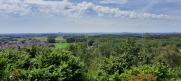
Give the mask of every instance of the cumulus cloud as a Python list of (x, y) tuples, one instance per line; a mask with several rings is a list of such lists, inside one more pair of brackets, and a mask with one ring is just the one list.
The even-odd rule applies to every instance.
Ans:
[(112, 3), (121, 4), (125, 4), (129, 1), (127, 0), (103, 0), (99, 2), (102, 4), (107, 4)]
[(48, 13), (59, 13), (63, 15), (73, 16), (77, 15), (73, 13), (70, 13), (75, 11), (72, 8), (71, 10), (72, 5), (73, 4), (67, 1), (68, 0), (58, 1), (52, 1), (36, 0), (1, 0), (0, 3), (0, 12), (2, 13), (13, 14), (26, 15), (32, 12)]
[[(93, 12), (98, 14), (98, 16), (103, 16), (107, 17), (107, 16), (111, 17), (124, 18), (149, 19), (156, 19), (177, 20), (177, 18), (172, 17), (165, 15), (159, 15), (147, 13), (142, 13), (142, 14), (132, 11), (125, 11), (121, 10), (118, 8), (112, 8), (99, 5), (96, 5), (92, 3), (84, 2), (76, 4), (74, 4), (66, 0), (60, 1), (53, 1), (47, 0), (49, 1), (41, 0), (0, 0), (0, 13), (14, 14), (18, 14), (22, 16), (24, 15), (28, 15), (30, 13), (35, 13), (33, 12), (40, 13), (44, 13), (51, 14), (51, 16), (53, 16), (52, 14), (60, 14), (66, 16), (74, 17), (78, 17), (84, 14), (88, 13)], [(120, 1), (124, 1), (126, 2), (128, 0), (118, 0)]]
[(98, 14), (98, 16), (109, 16), (114, 17), (127, 18), (131, 18), (146, 19), (163, 19), (170, 20), (168, 19), (172, 20), (176, 19), (176, 18), (161, 14), (159, 15), (147, 13), (139, 14), (133, 11), (123, 11), (117, 8), (103, 7), (105, 6), (96, 5), (92, 3), (82, 2), (83, 3), (79, 3), (77, 6), (78, 11), (79, 9), (79, 13), (85, 13), (86, 11), (90, 11), (97, 12)]
[(26, 14), (26, 13), (30, 12), (29, 8), (27, 4), (21, 4), (23, 3), (19, 0), (1, 0), (0, 3), (0, 9), (1, 13), (10, 13), (22, 15)]

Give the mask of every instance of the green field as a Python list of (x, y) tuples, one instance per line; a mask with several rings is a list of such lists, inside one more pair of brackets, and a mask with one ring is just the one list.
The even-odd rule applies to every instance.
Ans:
[(47, 37), (35, 37), (36, 40), (45, 41), (43, 42), (47, 41)]
[(64, 48), (68, 46), (70, 44), (68, 43), (55, 43), (54, 46), (55, 44), (55, 48)]
[(55, 45), (55, 48), (64, 48), (68, 46), (70, 44), (65, 42), (67, 41), (64, 39), (62, 38), (64, 37), (57, 37), (56, 40), (57, 43), (53, 44)]
[(60, 37), (55, 38), (55, 40), (64, 40), (62, 36), (58, 36)]

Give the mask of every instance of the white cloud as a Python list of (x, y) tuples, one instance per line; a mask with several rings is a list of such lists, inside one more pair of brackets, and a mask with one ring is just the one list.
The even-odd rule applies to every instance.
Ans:
[(127, 0), (103, 0), (99, 2), (102, 4), (107, 4), (112, 3), (121, 4), (125, 4), (129, 1)]
[(172, 26), (178, 26), (180, 24), (172, 24)]
[(178, 20), (177, 18), (171, 17), (170, 16), (161, 14), (159, 15), (147, 13), (139, 14), (133, 11), (123, 11), (117, 8), (103, 7), (105, 6), (96, 5), (92, 3), (82, 2), (83, 3), (79, 3), (77, 6), (77, 10), (78, 9), (80, 13), (84, 13), (88, 11), (93, 11), (98, 13), (98, 16), (107, 16), (116, 17), (127, 18), (131, 18), (146, 19), (161, 19), (165, 20), (163, 19), (170, 20)]
[(14, 14), (24, 15), (28, 14), (32, 12), (36, 12), (49, 13), (60, 13), (64, 15), (73, 16), (71, 15), (75, 16), (75, 14), (70, 12), (74, 11), (71, 9), (72, 3), (71, 3), (66, 0), (61, 1), (57, 2), (53, 1), (35, 0), (1, 0), (0, 7), (0, 11), (1, 13)]
[(180, 0), (165, 0), (168, 2), (181, 2)]
[[(45, 13), (49, 15), (51, 14), (50, 18), (51, 16), (52, 18), (53, 14), (60, 14), (66, 16), (74, 17), (78, 17), (84, 14), (88, 13), (93, 12), (98, 14), (98, 16), (105, 16), (121, 18), (129, 18), (146, 19), (155, 19), (172, 20), (177, 20), (180, 18), (176, 18), (165, 15), (158, 15), (154, 14), (146, 13), (141, 14), (133, 11), (125, 11), (118, 9), (120, 8), (115, 8), (105, 7), (100, 5), (96, 5), (92, 3), (84, 2), (77, 4), (77, 5), (70, 2), (66, 0), (60, 1), (53, 1), (35, 0), (0, 0), (0, 13), (14, 14), (18, 14), (22, 16), (24, 15), (28, 15), (28, 14), (36, 12), (37, 13)], [(127, 2), (127, 0), (120, 0), (119, 1), (126, 2)], [(112, 2), (116, 2), (117, 0), (113, 0)], [(110, 1), (112, 0), (108, 0), (106, 1)]]
[(24, 4), (23, 3), (22, 5), (20, 0), (1, 0), (0, 3), (0, 10), (2, 14), (3, 12), (6, 13), (11, 13), (16, 14), (23, 15), (29, 12), (30, 12), (28, 5)]

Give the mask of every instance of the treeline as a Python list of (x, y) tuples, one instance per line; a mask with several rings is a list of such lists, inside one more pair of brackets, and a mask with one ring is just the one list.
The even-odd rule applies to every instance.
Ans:
[(37, 80), (38, 81), (177, 81), (181, 80), (181, 50), (179, 45), (181, 42), (181, 38), (174, 36), (170, 37), (166, 39), (160, 39), (152, 38), (150, 34), (146, 34), (141, 38), (134, 36), (123, 37), (116, 35), (102, 35), (99, 37), (96, 36), (84, 37), (87, 40), (83, 42), (79, 42), (71, 44), (66, 48), (62, 49), (58, 49), (43, 47), (38, 47), (34, 45), (30, 48), (27, 47), (23, 48), (16, 48), (0, 49), (0, 80), (5, 81), (25, 81), (23, 80), (33, 81)]
[(66, 42), (69, 43), (82, 42), (86, 42), (87, 40), (85, 36), (63, 36), (64, 39), (66, 39)]
[[(65, 39), (67, 43), (71, 43), (82, 42), (87, 42), (87, 40), (85, 36), (63, 36), (63, 39)], [(56, 39), (55, 41), (56, 36), (48, 36), (47, 38), (47, 42), (50, 43), (56, 43)]]

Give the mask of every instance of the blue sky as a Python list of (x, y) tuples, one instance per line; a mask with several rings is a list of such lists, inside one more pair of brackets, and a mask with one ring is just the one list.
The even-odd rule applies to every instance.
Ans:
[(70, 32), (181, 32), (181, 0), (0, 0), (0, 33), (37, 33)]

